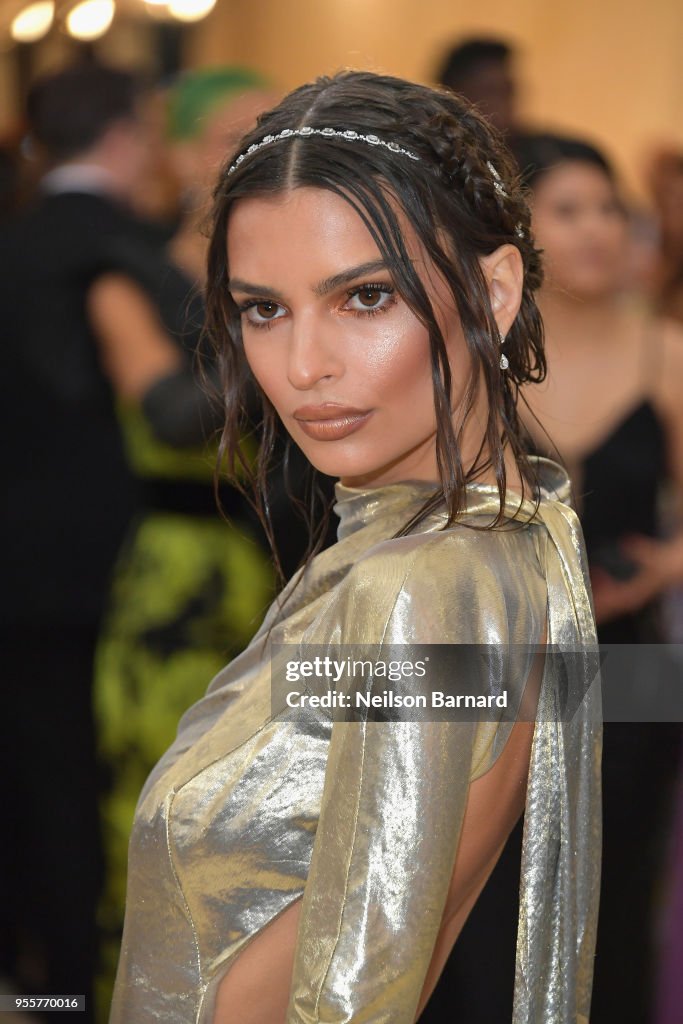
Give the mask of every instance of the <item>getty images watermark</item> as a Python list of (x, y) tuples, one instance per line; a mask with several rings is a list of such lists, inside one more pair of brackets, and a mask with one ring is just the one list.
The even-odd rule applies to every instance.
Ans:
[[(532, 721), (538, 718), (571, 719), (593, 685), (599, 685), (599, 659), (597, 650), (561, 651), (530, 645), (435, 644), (431, 645), (349, 645), (273, 644), (271, 666), (272, 714), (294, 719), (324, 714), (335, 720), (440, 721)], [(544, 680), (552, 679), (552, 687), (543, 686)]]
[[(287, 708), (370, 709), (485, 708), (508, 708), (508, 690), (495, 694), (451, 693), (431, 688), (426, 692), (399, 692), (393, 687), (381, 689), (381, 680), (391, 684), (415, 681), (417, 690), (422, 691), (421, 682), (427, 679), (430, 655), (414, 661), (407, 659), (395, 660), (348, 657), (339, 659), (326, 655), (314, 655), (311, 659), (289, 658), (285, 661), (285, 682), (292, 683), (313, 680), (322, 684), (319, 692), (307, 687), (303, 689), (293, 688), (286, 691), (285, 700)], [(373, 679), (374, 686), (368, 690), (366, 683)], [(350, 680), (355, 684), (349, 687), (345, 684)], [(360, 679), (364, 685), (360, 689), (357, 684)]]
[(683, 645), (610, 645), (578, 647), (515, 644), (347, 645), (273, 644), (271, 664), (272, 715), (293, 719), (324, 715), (336, 720), (473, 721), (570, 721), (580, 708), (601, 709), (605, 721), (636, 722), (683, 721)]

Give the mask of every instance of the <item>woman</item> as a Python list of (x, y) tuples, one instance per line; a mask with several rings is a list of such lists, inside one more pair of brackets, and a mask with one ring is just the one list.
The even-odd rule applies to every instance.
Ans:
[[(225, 167), (217, 189), (209, 263), (208, 310), (224, 371), (227, 420), (221, 450), (232, 471), (251, 469), (239, 448), (243, 387), (255, 379), (265, 406), (257, 481), (264, 480), (276, 413), (316, 469), (337, 478), (338, 543), (310, 561), (275, 602), (248, 650), (214, 678), (206, 695), (182, 718), (177, 738), (143, 788), (131, 839), (126, 923), (111, 1020), (262, 1024), (278, 1021), (414, 1022), (527, 797), (516, 1021), (588, 1021), (598, 868), (600, 736), (590, 657), (594, 633), (577, 520), (565, 503), (567, 478), (553, 463), (525, 458), (517, 434), (514, 391), (543, 372), (542, 331), (532, 294), (541, 270), (507, 157), (485, 123), (456, 97), (396, 79), (351, 71), (301, 87), (263, 118)], [(429, 683), (437, 689), (479, 684), (489, 696), (508, 691), (516, 710), (510, 721), (377, 721), (282, 711), (270, 692), (271, 655), (283, 641), (305, 654), (438, 643), (451, 664), (445, 677), (438, 656)], [(579, 652), (562, 667), (566, 684), (580, 687), (576, 714), (560, 722), (557, 660), (527, 657), (544, 640)], [(520, 703), (524, 689), (539, 709), (524, 720)]]
[(659, 235), (659, 251), (657, 263), (651, 284), (654, 300), (661, 313), (683, 323), (683, 153), (679, 147), (664, 147), (652, 155), (648, 169), (647, 182), (657, 216)]
[(525, 417), (537, 447), (560, 452), (570, 471), (580, 505), (579, 510), (591, 562), (593, 593), (602, 643), (661, 641), (662, 633), (657, 597), (683, 578), (683, 532), (677, 532), (668, 540), (656, 540), (658, 488), (668, 479), (680, 493), (683, 482), (683, 412), (680, 383), (683, 366), (683, 337), (674, 323), (655, 319), (620, 291), (628, 233), (612, 170), (600, 152), (579, 140), (542, 135), (530, 137), (518, 155), (525, 179), (533, 193), (534, 231), (546, 257), (546, 283), (538, 299), (545, 325), (550, 372), (543, 387), (527, 391), (532, 415)]
[[(677, 513), (683, 488), (683, 340), (677, 325), (654, 317), (620, 292), (627, 242), (627, 226), (611, 168), (599, 150), (579, 140), (543, 135), (527, 137), (518, 154), (524, 178), (532, 189), (533, 235), (544, 252), (546, 278), (538, 299), (545, 326), (548, 376), (542, 387), (524, 389), (531, 412), (524, 417), (538, 452), (559, 451), (572, 478), (588, 552), (599, 640), (603, 644), (665, 643), (661, 598), (668, 588), (683, 581), (683, 533), (677, 526), (668, 538), (661, 536), (658, 508), (664, 487)], [(613, 1020), (644, 1024), (652, 1019), (655, 920), (680, 740), (678, 724), (611, 722), (605, 726), (603, 876), (596, 960), (592, 1021), (596, 1024)], [(633, 827), (633, 807), (638, 807), (638, 828)]]

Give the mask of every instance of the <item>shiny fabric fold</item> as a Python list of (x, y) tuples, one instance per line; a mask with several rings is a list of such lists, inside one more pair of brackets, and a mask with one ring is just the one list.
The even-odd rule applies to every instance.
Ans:
[[(481, 530), (498, 512), (497, 488), (473, 483), (461, 521), (444, 531), (445, 515), (437, 511), (406, 537), (392, 537), (434, 490), (428, 483), (403, 483), (364, 491), (338, 486), (339, 540), (276, 600), (250, 647), (213, 679), (206, 694), (181, 720), (176, 741), (152, 772), (139, 799), (130, 847), (126, 920), (110, 1024), (213, 1024), (216, 988), (242, 950), (290, 903), (303, 895), (287, 1024), (354, 1022), (361, 1024), (412, 1024), (440, 923), (457, 849), (469, 783), (494, 765), (509, 733), (510, 723), (333, 721), (322, 715), (291, 720), (271, 713), (269, 652), (272, 644), (491, 644), (502, 651), (496, 670), (481, 668), (483, 686), (506, 686), (519, 695), (526, 681), (510, 651), (518, 644), (538, 643), (548, 628), (548, 642), (568, 652), (596, 645), (580, 527), (568, 501), (568, 480), (557, 465), (538, 459), (540, 508), (511, 495), (506, 505), (507, 529)], [(600, 836), (599, 775), (600, 737), (598, 681), (566, 678), (587, 671), (585, 660), (546, 658), (529, 772), (524, 838), (514, 1024), (584, 1024), (588, 1017), (598, 889)], [(571, 720), (562, 720), (562, 698), (568, 682), (586, 693)], [(472, 672), (471, 660), (462, 659), (455, 671)]]
[(586, 560), (575, 555), (583, 549), (583, 539), (576, 515), (560, 500), (543, 502), (542, 518), (547, 530), (544, 564), (548, 590), (548, 642), (556, 652), (568, 652), (563, 668), (583, 677), (564, 681), (586, 695), (569, 722), (563, 717), (557, 680), (547, 675), (541, 693), (530, 764), (525, 815), (520, 887), (520, 906), (517, 946), (514, 1023), (588, 1024), (600, 888), (602, 716), (598, 650)]

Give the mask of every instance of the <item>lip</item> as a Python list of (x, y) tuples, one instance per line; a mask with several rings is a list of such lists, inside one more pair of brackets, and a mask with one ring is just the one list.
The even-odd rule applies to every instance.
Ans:
[(299, 407), (294, 411), (293, 416), (304, 433), (311, 438), (318, 440), (338, 440), (346, 437), (363, 427), (372, 415), (372, 410), (363, 410), (353, 407), (338, 405), (331, 403), (316, 406), (312, 405)]

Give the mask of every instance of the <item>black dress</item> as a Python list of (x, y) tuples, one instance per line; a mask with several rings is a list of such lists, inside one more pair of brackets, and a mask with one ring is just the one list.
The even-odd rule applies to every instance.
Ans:
[[(671, 825), (673, 791), (680, 748), (681, 725), (652, 722), (632, 723), (606, 722), (603, 737), (603, 868), (591, 1024), (606, 1024), (615, 1020), (644, 1024), (653, 1020), (657, 916), (656, 889), (665, 864), (666, 842)], [(583, 464), (583, 499), (582, 522), (590, 563), (620, 572), (613, 562), (620, 538), (630, 534), (657, 536), (657, 496), (666, 477), (666, 435), (654, 405), (647, 398), (634, 407)], [(667, 642), (658, 599), (635, 612), (624, 614), (597, 627), (600, 645)]]
[[(643, 399), (625, 416), (596, 449), (583, 460), (582, 469), (580, 516), (590, 563), (618, 575), (625, 563), (620, 557), (619, 544), (626, 535), (637, 534), (652, 537), (657, 536), (657, 506), (660, 489), (666, 478), (666, 438), (663, 425), (651, 401)], [(656, 643), (664, 641), (659, 602), (654, 601), (636, 612), (624, 614), (597, 627), (601, 644), (624, 643)]]

